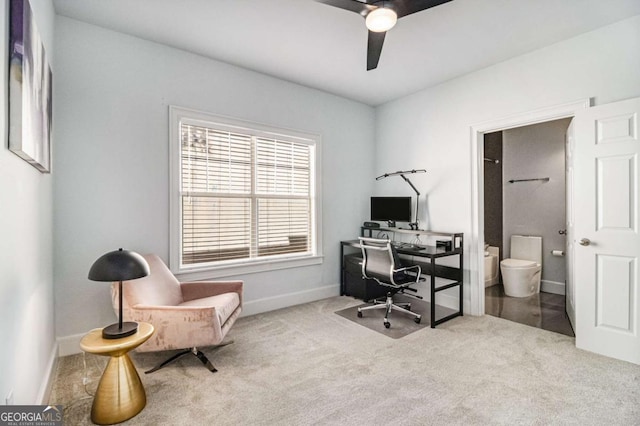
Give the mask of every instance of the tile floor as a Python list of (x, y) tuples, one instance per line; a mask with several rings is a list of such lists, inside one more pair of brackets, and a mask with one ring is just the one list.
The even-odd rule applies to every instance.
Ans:
[(506, 296), (502, 284), (498, 284), (485, 289), (485, 310), (486, 314), (502, 318), (516, 322), (574, 337), (575, 335), (565, 312), (565, 296), (549, 293), (541, 293), (525, 298), (515, 298)]

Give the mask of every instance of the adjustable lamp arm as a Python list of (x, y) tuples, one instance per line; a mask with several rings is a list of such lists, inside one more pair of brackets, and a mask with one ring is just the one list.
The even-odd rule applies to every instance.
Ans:
[[(399, 175), (411, 186), (416, 193), (419, 198), (420, 193), (419, 192), (410, 180), (403, 174)], [(417, 216), (416, 219), (417, 221)]]
[(380, 176), (376, 177), (376, 180), (380, 180), (386, 178), (390, 176), (394, 176), (398, 175), (406, 182), (407, 182), (416, 193), (417, 195), (415, 213), (415, 222), (409, 224), (412, 229), (418, 229), (418, 211), (419, 199), (420, 193), (414, 185), (404, 174), (426, 173), (426, 169), (419, 169), (417, 170), (413, 169), (411, 170), (403, 171), (399, 171), (391, 173), (386, 173)]

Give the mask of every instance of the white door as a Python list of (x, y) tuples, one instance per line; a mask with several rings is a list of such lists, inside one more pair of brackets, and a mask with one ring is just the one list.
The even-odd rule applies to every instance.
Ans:
[(640, 98), (585, 109), (576, 114), (574, 121), (575, 138), (574, 159), (574, 202), (573, 206), (575, 266), (573, 280), (575, 293), (576, 337), (576, 347), (634, 363), (640, 364), (640, 289), (638, 285), (638, 261), (640, 254), (638, 199), (640, 184), (638, 172), (638, 157), (640, 150), (640, 142), (638, 138), (638, 116), (640, 112)]
[(565, 306), (567, 315), (574, 330), (576, 329), (575, 310), (574, 268), (575, 262), (574, 239), (574, 210), (573, 206), (574, 176), (574, 152), (575, 148), (574, 125), (572, 120), (567, 130), (565, 148), (565, 171), (566, 181), (565, 202), (566, 210), (565, 214), (566, 218), (565, 233), (565, 260), (566, 268), (565, 291)]

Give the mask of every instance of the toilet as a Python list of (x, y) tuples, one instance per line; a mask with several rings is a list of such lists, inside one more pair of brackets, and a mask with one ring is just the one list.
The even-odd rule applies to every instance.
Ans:
[(502, 260), (500, 264), (505, 294), (511, 297), (527, 297), (539, 293), (540, 287), (542, 260), (542, 238), (539, 236), (530, 236), (512, 235), (510, 240), (511, 244), (510, 258)]

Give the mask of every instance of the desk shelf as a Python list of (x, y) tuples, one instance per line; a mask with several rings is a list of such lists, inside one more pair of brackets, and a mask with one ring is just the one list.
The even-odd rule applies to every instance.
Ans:
[[(396, 247), (396, 253), (412, 257), (411, 265), (420, 265), (423, 275), (429, 275), (430, 299), (431, 328), (458, 316), (463, 316), (463, 233), (449, 233), (419, 230), (413, 230), (398, 228), (375, 228), (361, 227), (361, 235), (365, 237), (365, 232), (370, 231), (367, 236), (371, 237), (374, 231), (378, 231), (425, 236), (446, 237), (451, 240), (451, 248), (447, 249), (443, 247), (425, 246), (419, 249), (411, 248)], [(436, 293), (455, 287), (459, 287), (459, 311), (439, 319), (435, 319)], [(360, 249), (359, 240), (341, 241), (340, 259), (341, 269), (340, 295), (346, 295), (345, 247)], [(437, 264), (436, 259), (452, 256), (459, 256), (459, 267), (453, 267)], [(416, 258), (424, 259), (426, 261), (412, 260)]]
[[(463, 243), (463, 233), (452, 233), (427, 230), (414, 230), (402, 228), (376, 227), (378, 228), (361, 226), (360, 236), (365, 237), (373, 237), (373, 232), (382, 232), (394, 234), (407, 235), (413, 235), (417, 237), (423, 236), (428, 237), (441, 237), (445, 240), (451, 241), (451, 250), (446, 250), (440, 247), (425, 245), (425, 248), (431, 248), (437, 257), (448, 256), (457, 253), (457, 249), (462, 249)], [(391, 238), (392, 241), (396, 239)]]

